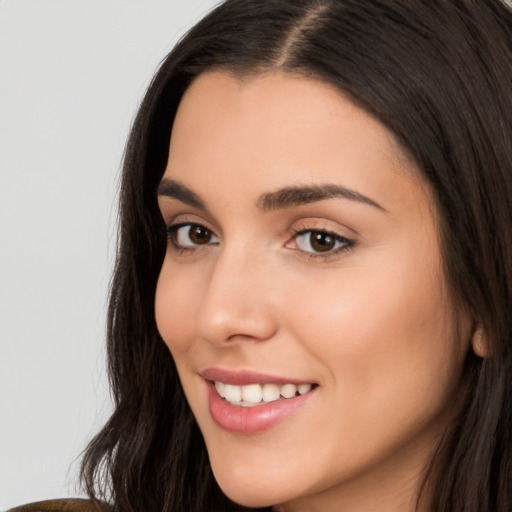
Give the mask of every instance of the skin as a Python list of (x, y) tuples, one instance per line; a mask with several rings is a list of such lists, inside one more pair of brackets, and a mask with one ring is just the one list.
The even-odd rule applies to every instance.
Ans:
[[(173, 127), (168, 164), (163, 178), (178, 181), (199, 195), (206, 208), (195, 207), (175, 198), (159, 196), (159, 204), (166, 224), (195, 223), (212, 230), (210, 243), (192, 243), (188, 227), (180, 229), (179, 248), (170, 240), (157, 288), (155, 308), (158, 327), (175, 360), (188, 401), (205, 438), (214, 475), (228, 497), (247, 506), (270, 506), (285, 512), (411, 512), (414, 508), (423, 470), (444, 429), (457, 410), (464, 357), (471, 343), (471, 321), (456, 316), (446, 287), (431, 190), (386, 128), (327, 84), (278, 71), (244, 79), (219, 71), (201, 75), (188, 89), (180, 105)], [(271, 429), (252, 435), (233, 434), (219, 427), (211, 417), (201, 371), (209, 367), (254, 371), (318, 383), (318, 388), (299, 410)], [(364, 195), (380, 206), (344, 198), (332, 198), (264, 212), (257, 204), (262, 195), (287, 187), (335, 184)], [(296, 236), (293, 230), (328, 231), (351, 240), (353, 245), (325, 253), (312, 253), (308, 234)]]

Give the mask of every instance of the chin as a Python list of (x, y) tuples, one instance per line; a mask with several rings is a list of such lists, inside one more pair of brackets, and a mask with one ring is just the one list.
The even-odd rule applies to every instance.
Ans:
[(253, 491), (254, 490), (249, 491), (247, 488), (239, 489), (232, 489), (231, 487), (227, 489), (221, 486), (221, 488), (224, 493), (230, 500), (239, 505), (250, 508), (261, 508), (274, 506), (276, 502), (269, 500), (266, 496)]
[(286, 501), (290, 498), (286, 486), (287, 480), (284, 472), (281, 476), (269, 475), (265, 479), (259, 474), (252, 472), (248, 472), (247, 468), (231, 467), (216, 468), (215, 465), (212, 465), (213, 472), (216, 480), (221, 489), (228, 498), (234, 502), (242, 506), (255, 508), (272, 506)]

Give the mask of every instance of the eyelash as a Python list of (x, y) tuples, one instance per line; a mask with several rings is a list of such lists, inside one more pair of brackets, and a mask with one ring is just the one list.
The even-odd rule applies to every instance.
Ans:
[[(198, 223), (190, 222), (184, 222), (172, 225), (166, 227), (168, 241), (172, 244), (173, 249), (177, 251), (181, 254), (198, 250), (203, 246), (217, 245), (219, 238), (212, 230)], [(319, 259), (326, 260), (334, 258), (343, 252), (347, 252), (355, 246), (355, 241), (347, 238), (335, 232), (324, 229), (316, 229), (304, 226), (300, 226), (292, 231), (289, 241), (286, 242), (285, 247), (291, 242), (297, 243), (298, 238), (309, 233), (310, 235), (315, 233), (324, 236), (331, 237), (334, 242), (341, 244), (339, 247), (323, 252), (307, 251), (299, 248), (292, 250), (298, 250), (310, 259)], [(213, 243), (209, 241), (203, 244), (193, 244), (186, 246), (178, 243), (177, 239), (179, 230), (184, 227), (188, 227), (189, 230), (186, 236), (190, 236), (190, 229), (195, 228), (204, 229), (217, 240)]]
[(350, 251), (355, 245), (355, 241), (347, 238), (333, 231), (303, 226), (293, 229), (291, 240), (296, 242), (299, 237), (303, 235), (310, 234), (310, 235), (315, 233), (331, 237), (335, 243), (342, 244), (335, 249), (332, 249), (325, 252), (321, 252), (305, 251), (300, 249), (296, 249), (306, 254), (309, 259), (321, 259), (326, 260), (334, 258), (344, 252)]
[(184, 222), (171, 225), (166, 227), (168, 241), (172, 244), (173, 248), (179, 252), (179, 254), (196, 250), (203, 245), (207, 246), (212, 244), (209, 240), (206, 244), (199, 244), (187, 246), (178, 243), (178, 232), (181, 228), (186, 227), (190, 228), (187, 236), (191, 235), (190, 234), (190, 230), (193, 228), (198, 228), (203, 229), (210, 233), (216, 238), (218, 238), (212, 230), (198, 223), (190, 222)]

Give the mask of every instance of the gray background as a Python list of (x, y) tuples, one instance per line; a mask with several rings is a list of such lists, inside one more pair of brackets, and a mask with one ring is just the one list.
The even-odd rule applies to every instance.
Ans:
[(115, 200), (119, 168), (128, 128), (144, 91), (159, 62), (183, 32), (217, 2), (211, 0), (0, 0), (0, 510), (28, 501), (76, 495), (76, 460), (86, 443), (109, 414), (110, 404), (104, 370), (104, 331), (106, 298), (114, 251), (116, 213)]

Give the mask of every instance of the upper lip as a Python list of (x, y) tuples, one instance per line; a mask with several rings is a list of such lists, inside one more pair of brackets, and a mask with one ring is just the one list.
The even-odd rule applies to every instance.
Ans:
[(277, 385), (292, 384), (298, 385), (305, 384), (313, 384), (313, 382), (309, 380), (297, 379), (290, 377), (277, 376), (250, 370), (233, 370), (224, 368), (210, 367), (201, 371), (200, 374), (204, 379), (211, 381), (218, 381), (227, 384), (242, 386), (252, 384), (279, 384)]

